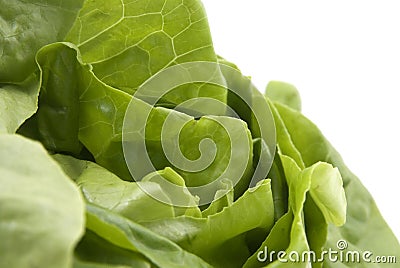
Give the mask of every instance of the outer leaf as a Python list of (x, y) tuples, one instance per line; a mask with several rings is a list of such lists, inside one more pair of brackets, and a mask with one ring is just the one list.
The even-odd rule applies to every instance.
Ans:
[[(347, 203), (347, 215), (346, 224), (340, 228), (330, 225), (328, 233), (328, 240), (326, 247), (336, 248), (337, 241), (344, 238), (349, 244), (348, 250), (358, 250), (362, 251), (367, 250), (373, 252), (374, 256), (384, 256), (393, 255), (400, 259), (400, 245), (396, 238), (382, 217), (372, 197), (359, 180), (345, 165), (339, 154), (325, 138), (314, 124), (298, 112), (279, 104), (275, 104), (281, 116), (288, 131), (291, 135), (293, 142), (301, 153), (304, 163), (308, 166), (319, 161), (324, 161), (330, 163), (339, 168), (343, 180)], [(324, 266), (331, 267), (335, 267), (342, 264), (326, 262)], [(396, 267), (396, 264), (384, 264), (388, 267)], [(374, 264), (370, 263), (365, 265), (369, 267)], [(296, 135), (300, 130), (302, 135)], [(359, 267), (364, 264), (357, 264)], [(350, 266), (353, 264), (345, 264)]]
[(71, 27), (82, 4), (83, 0), (57, 1), (59, 0), (41, 0), (17, 1), (0, 0), (0, 56), (0, 83), (22, 82), (32, 73), (36, 70), (36, 65), (34, 59), (36, 52), (44, 45), (62, 40)]
[[(344, 195), (343, 190), (335, 185), (341, 185), (342, 181), (337, 169), (328, 164), (320, 162), (306, 169), (302, 170), (298, 167), (294, 160), (281, 154), (281, 158), (289, 188), (289, 202), (290, 210), (276, 223), (277, 227), (273, 229), (257, 252), (246, 262), (246, 267), (260, 267), (264, 265), (262, 262), (257, 262), (257, 257), (264, 258), (265, 263), (270, 263), (269, 267), (286, 267), (289, 263), (291, 267), (308, 267), (307, 261), (301, 261), (302, 253), (311, 249), (315, 252), (319, 252), (321, 246), (326, 242), (326, 227), (328, 223), (334, 221), (335, 224), (343, 224), (345, 215), (346, 201)], [(308, 191), (311, 196), (323, 197), (323, 199), (316, 198), (317, 209), (306, 203)], [(276, 260), (277, 256), (277, 252), (282, 250), (286, 251), (285, 261)], [(297, 262), (291, 262), (290, 252), (296, 252), (301, 256)], [(315, 224), (309, 227), (317, 232), (310, 239), (306, 230), (309, 224)], [(289, 214), (293, 214), (293, 219), (289, 232), (289, 219), (292, 218)], [(326, 221), (320, 221), (320, 210), (324, 216)], [(272, 250), (275, 251), (274, 259), (270, 259)], [(304, 220), (304, 212), (308, 216)], [(312, 221), (306, 221), (311, 218)], [(283, 241), (275, 241), (283, 239)]]
[(340, 226), (344, 224), (346, 220), (346, 199), (341, 176), (338, 169), (332, 167), (332, 165), (322, 162), (318, 162), (310, 168), (306, 170), (304, 176), (309, 176), (311, 184), (309, 189), (311, 197), (312, 197), (315, 203), (320, 209), (325, 218), (328, 223), (332, 223), (337, 226)]
[(83, 62), (93, 64), (96, 75), (104, 82), (114, 87), (131, 93), (152, 75), (172, 64), (194, 61), (217, 61), (213, 48), (209, 28), (204, 9), (200, 1), (196, 0), (142, 0), (138, 1), (118, 0), (109, 1), (103, 0), (99, 2), (87, 1), (80, 12), (78, 19), (68, 35), (66, 40), (77, 45), (82, 54)]
[(301, 101), (299, 93), (297, 89), (292, 85), (284, 82), (276, 81), (270, 81), (267, 86), (265, 94), (268, 98), (272, 100), (280, 103), (286, 105), (291, 108), (298, 111), (301, 111)]
[(161, 267), (169, 268), (188, 267), (211, 267), (197, 256), (183, 250), (174, 243), (127, 219), (105, 209), (88, 204), (87, 207), (87, 228), (94, 232), (99, 236), (113, 244), (122, 248), (141, 253), (155, 264)]
[(0, 135), (0, 220), (0, 267), (41, 267), (45, 268), (64, 267), (70, 267), (72, 263), (73, 250), (83, 232), (84, 226), (84, 210), (83, 201), (79, 191), (39, 143), (31, 141), (16, 135)]

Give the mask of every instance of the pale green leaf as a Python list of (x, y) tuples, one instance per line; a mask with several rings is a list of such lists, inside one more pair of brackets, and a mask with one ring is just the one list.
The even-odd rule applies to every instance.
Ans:
[(78, 189), (40, 144), (17, 135), (0, 134), (0, 141), (0, 220), (0, 267), (16, 267), (20, 268), (31, 267), (52, 268), (56, 267), (63, 268), (71, 267), (74, 248), (84, 231), (84, 206), (82, 197)]
[[(398, 241), (381, 215), (372, 197), (359, 180), (347, 167), (338, 153), (322, 134), (316, 126), (300, 113), (283, 105), (275, 103), (277, 109), (293, 142), (301, 153), (302, 158), (306, 166), (310, 166), (320, 161), (323, 161), (331, 164), (339, 169), (343, 181), (343, 185), (347, 201), (346, 222), (342, 227), (336, 227), (333, 225), (329, 225), (327, 242), (326, 247), (336, 248), (337, 241), (345, 239), (349, 246), (348, 250), (372, 251), (374, 255), (396, 256), (400, 260), (400, 246)], [(344, 264), (325, 261), (324, 265), (328, 267), (339, 267)], [(384, 264), (388, 267), (396, 267), (396, 264)], [(357, 266), (366, 265), (373, 265), (364, 263)], [(282, 150), (283, 154), (288, 151)], [(298, 134), (300, 130), (301, 135)]]
[(291, 108), (298, 111), (301, 111), (301, 102), (300, 95), (297, 89), (292, 85), (291, 84), (279, 81), (270, 81), (267, 86), (265, 94), (268, 98), (272, 100), (280, 103), (286, 105)]

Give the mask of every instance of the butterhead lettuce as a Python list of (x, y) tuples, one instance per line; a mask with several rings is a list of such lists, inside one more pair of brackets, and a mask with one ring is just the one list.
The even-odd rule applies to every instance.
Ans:
[[(393, 261), (384, 267), (395, 267), (400, 259), (400, 244), (380, 214), (372, 197), (315, 125), (302, 115), (299, 93), (293, 85), (275, 81), (267, 85), (265, 96), (261, 94), (235, 64), (217, 55), (214, 50), (205, 11), (199, 0), (160, 0), (64, 1), (44, 0), (0, 1), (0, 267), (7, 267), (281, 267), (382, 267), (377, 263), (362, 259), (358, 262), (321, 258), (328, 249), (342, 252), (371, 252), (375, 256), (391, 256)], [(315, 254), (304, 260), (294, 258), (306, 252)]]

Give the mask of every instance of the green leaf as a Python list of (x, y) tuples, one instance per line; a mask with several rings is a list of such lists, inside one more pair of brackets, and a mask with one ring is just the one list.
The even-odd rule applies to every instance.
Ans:
[(161, 195), (167, 198), (160, 185), (154, 182), (143, 181), (139, 183), (123, 181), (114, 174), (98, 165), (89, 161), (78, 160), (69, 156), (57, 155), (54, 157), (60, 164), (73, 178), (82, 191), (87, 201), (111, 210), (127, 218), (139, 223), (164, 218), (170, 218), (175, 216), (174, 208), (155, 199), (151, 195)]
[(213, 48), (208, 23), (204, 9), (200, 1), (196, 0), (142, 0), (133, 2), (116, 0), (110, 1), (103, 0), (99, 2), (86, 1), (79, 14), (78, 18), (65, 40), (76, 44), (82, 54), (83, 62), (92, 64), (96, 75), (104, 82), (113, 87), (132, 93), (146, 80), (161, 70), (171, 65), (192, 61), (217, 61)]
[[(140, 185), (153, 182), (161, 188), (162, 192), (165, 196), (160, 198), (160, 193), (151, 193), (146, 190), (146, 194), (151, 194), (153, 198), (156, 197), (161, 201), (165, 200), (167, 202), (163, 204), (173, 207), (174, 211), (174, 216), (179, 216), (184, 215), (196, 217), (201, 217), (201, 212), (198, 206), (199, 198), (192, 195), (187, 188), (184, 179), (176, 172), (172, 168), (166, 167), (165, 169), (151, 173), (145, 176), (139, 183)], [(182, 186), (178, 188), (174, 188), (170, 187), (170, 183), (180, 186)], [(182, 204), (182, 206), (173, 206), (173, 204)], [(159, 220), (162, 217), (158, 217)]]
[[(319, 161), (330, 163), (339, 169), (342, 177), (347, 203), (346, 223), (341, 227), (337, 227), (329, 224), (327, 244), (324, 246), (335, 249), (337, 241), (343, 239), (347, 241), (349, 245), (348, 250), (358, 250), (363, 251), (367, 250), (373, 252), (374, 256), (384, 256), (393, 255), (400, 259), (400, 246), (398, 241), (389, 227), (382, 217), (372, 197), (359, 180), (346, 166), (338, 153), (326, 139), (315, 125), (302, 115), (296, 111), (279, 104), (274, 103), (294, 143), (300, 152), (306, 166), (309, 166)], [(328, 267), (335, 267), (339, 264), (326, 261), (324, 265)], [(388, 267), (395, 267), (397, 264), (384, 264)], [(301, 130), (301, 135), (295, 135), (300, 132)], [(286, 153), (284, 149), (282, 153)]]
[[(38, 127), (44, 143), (50, 149), (57, 152), (64, 152), (75, 155), (80, 151), (80, 142), (87, 148), (94, 157), (97, 163), (110, 170), (125, 180), (132, 180), (131, 175), (127, 167), (122, 147), (122, 130), (123, 122), (128, 105), (132, 99), (130, 95), (109, 86), (98, 80), (94, 74), (90, 65), (83, 64), (78, 50), (74, 45), (67, 43), (56, 43), (42, 48), (38, 54), (38, 62), (43, 68), (43, 75), (48, 83), (42, 85), (42, 92), (40, 96), (39, 107), (37, 114)], [(154, 123), (148, 122), (152, 125), (163, 123), (169, 113), (178, 115), (178, 118), (181, 113), (156, 106), (152, 115)], [(137, 107), (134, 111), (133, 119), (144, 115), (152, 107), (146, 103), (133, 98)], [(160, 155), (159, 144), (156, 151), (149, 150), (149, 154), (155, 153), (155, 170), (162, 169), (168, 166), (165, 161), (165, 157)], [(205, 121), (238, 121), (231, 127), (244, 129), (245, 123), (233, 118), (221, 118), (212, 119), (201, 119), (197, 125), (201, 126)], [(155, 128), (149, 126), (145, 128), (152, 130), (147, 133), (155, 132), (154, 136), (160, 135), (159, 129), (160, 125)], [(196, 88), (191, 97), (201, 96), (204, 92)], [(219, 98), (220, 91), (210, 94), (210, 98)], [(142, 173), (139, 180), (153, 170)], [(179, 172), (189, 184), (183, 172)], [(198, 138), (202, 134), (198, 134), (191, 139)], [(221, 167), (214, 165), (210, 170)], [(201, 179), (198, 183), (206, 176), (196, 176)], [(186, 132), (191, 132), (190, 128), (186, 128)], [(192, 121), (196, 123), (193, 117), (189, 117)], [(189, 141), (181, 140), (182, 144)], [(62, 94), (57, 93), (61, 88)], [(205, 132), (208, 126), (204, 126)], [(193, 149), (193, 143), (189, 147)], [(152, 139), (146, 137), (147, 141)], [(217, 123), (208, 123), (208, 125)]]
[(301, 154), (299, 150), (294, 143), (292, 139), (291, 135), (288, 131), (282, 117), (275, 106), (270, 101), (270, 106), (274, 117), (276, 129), (278, 151), (292, 158), (300, 168), (304, 169), (305, 165)]
[[(325, 218), (320, 209), (315, 203), (313, 199), (308, 195), (305, 202), (304, 207), (304, 213), (305, 229), (310, 249), (315, 252), (316, 260), (322, 256), (322, 252), (325, 248), (324, 247), (327, 241), (328, 226), (326, 222)], [(314, 261), (312, 265), (313, 268), (323, 267), (323, 262)]]
[(54, 151), (75, 154), (79, 152), (82, 144), (89, 150), (99, 164), (107, 168), (126, 180), (131, 180), (122, 151), (122, 125), (126, 107), (131, 99), (130, 95), (105, 85), (95, 77), (91, 70), (91, 66), (80, 62), (80, 55), (73, 44), (65, 43), (56, 43), (42, 48), (37, 55), (38, 62), (43, 68), (43, 75), (49, 83), (42, 85), (37, 116), (38, 126), (42, 141)]
[(222, 189), (217, 191), (215, 195), (214, 199), (210, 205), (204, 210), (200, 213), (202, 213), (202, 217), (205, 218), (212, 215), (222, 211), (225, 207), (228, 207), (232, 205), (234, 201), (234, 190), (231, 181), (227, 180), (222, 182), (221, 183)]
[(158, 266), (167, 268), (190, 267), (211, 267), (197, 256), (187, 252), (169, 240), (119, 215), (102, 208), (89, 204), (87, 206), (87, 228), (109, 242), (119, 247), (132, 251), (141, 253), (152, 262)]
[[(337, 169), (326, 163), (319, 162), (308, 168), (301, 170), (292, 158), (282, 155), (280, 156), (289, 188), (289, 212), (286, 214), (276, 223), (277, 227), (272, 230), (262, 245), (252, 257), (246, 262), (246, 267), (261, 267), (267, 263), (271, 263), (271, 267), (278, 267), (285, 266), (289, 263), (292, 267), (307, 267), (307, 263), (301, 260), (302, 253), (311, 250), (315, 252), (320, 252), (321, 248), (325, 243), (326, 239), (326, 230), (328, 223), (332, 222), (338, 225), (344, 224), (346, 208), (346, 201), (342, 186), (342, 180)], [(276, 259), (278, 254), (275, 254), (274, 259), (270, 259), (270, 252), (274, 251), (276, 253), (282, 250), (286, 252), (285, 262)], [(292, 262), (290, 258), (290, 252), (297, 252), (300, 256), (299, 262)], [(310, 223), (314, 223), (310, 227), (315, 232), (311, 238), (311, 244), (309, 234), (306, 229)], [(314, 199), (318, 209), (311, 206), (310, 201), (306, 202), (309, 196)], [(261, 255), (265, 258), (264, 263), (256, 259)], [(324, 218), (320, 218), (319, 211), (323, 214)], [(317, 199), (323, 195), (324, 199)], [(291, 225), (288, 220), (292, 218)], [(293, 214), (293, 219), (289, 214)], [(312, 221), (306, 221), (311, 218)], [(303, 214), (307, 215), (306, 219)]]
[(288, 210), (288, 188), (282, 164), (280, 159), (279, 154), (276, 154), (271, 168), (267, 177), (271, 179), (271, 185), (274, 202), (275, 214), (275, 219), (276, 221), (285, 214)]
[(82, 4), (83, 0), (57, 1), (59, 0), (42, 0), (16, 1), (0, 0), (0, 52), (0, 83), (22, 82), (37, 69), (34, 59), (37, 51), (44, 45), (58, 41), (62, 41), (72, 25)]
[(344, 224), (346, 220), (346, 199), (341, 176), (338, 169), (327, 163), (322, 162), (318, 162), (311, 167), (305, 170), (304, 176), (309, 177), (311, 185), (309, 191), (312, 198), (321, 211), (328, 223), (332, 223), (337, 226), (340, 226)]
[(74, 267), (120, 267), (151, 268), (151, 262), (142, 255), (142, 254), (124, 249), (114, 245), (100, 237), (90, 230), (86, 230), (86, 233), (77, 246), (75, 252)]
[[(127, 140), (134, 145), (140, 142), (144, 135), (146, 143), (146, 151), (149, 155), (156, 170), (170, 166), (174, 166), (176, 171), (182, 176), (188, 187), (202, 186), (217, 180), (227, 178), (234, 184), (238, 181), (236, 189), (238, 196), (246, 190), (252, 174), (252, 145), (251, 134), (245, 122), (235, 118), (223, 116), (204, 116), (197, 120), (191, 116), (167, 109), (158, 107), (151, 109), (149, 119), (146, 125), (145, 134), (140, 123), (133, 121), (135, 114), (137, 118), (141, 116), (136, 110), (128, 113), (128, 118), (132, 118), (132, 127), (127, 128), (126, 132), (135, 134), (126, 136)], [(137, 154), (135, 163), (141, 167), (143, 175), (152, 170), (146, 171), (142, 158), (142, 151), (127, 146)], [(213, 198), (216, 191), (215, 186), (211, 192)], [(140, 101), (135, 101), (136, 107), (140, 107)]]
[[(202, 258), (216, 267), (257, 267), (267, 264), (271, 267), (289, 266), (274, 259), (258, 262), (257, 257), (262, 249), (321, 253), (324, 246), (335, 249), (338, 240), (345, 240), (350, 244), (348, 250), (369, 250), (375, 255), (393, 255), (400, 259), (400, 245), (382, 218), (371, 196), (356, 177), (347, 169), (340, 157), (315, 126), (300, 114), (301, 102), (297, 90), (290, 84), (274, 81), (268, 84), (265, 97), (258, 92), (248, 77), (241, 74), (237, 66), (215, 55), (204, 8), (199, 0), (144, 0), (56, 1), (48, 0), (8, 1), (0, 0), (0, 175), (0, 237), (0, 267), (211, 267)], [(41, 141), (48, 150), (94, 161), (79, 160), (69, 156), (55, 155), (58, 166), (40, 145), (15, 135), (2, 134), (15, 132), (19, 128), (18, 132)], [(197, 187), (213, 182), (220, 177), (212, 191), (206, 191), (212, 202), (207, 208)], [(83, 230), (83, 202), (75, 184), (80, 187), (87, 200), (87, 232), (75, 248)], [(349, 266), (353, 265), (325, 261), (325, 267)], [(290, 263), (291, 267), (308, 267), (307, 262)], [(133, 125), (126, 136), (124, 125)], [(322, 263), (313, 263), (312, 267), (322, 267)], [(131, 141), (133, 148), (124, 148)], [(370, 265), (362, 262), (356, 267)]]
[(88, 167), (91, 164), (95, 165), (95, 164), (88, 161), (77, 159), (71, 156), (59, 154), (56, 154), (52, 155), (53, 159), (58, 162), (58, 163), (65, 173), (68, 176), (75, 182), (79, 179), (82, 174)]
[[(250, 134), (244, 122), (235, 118), (220, 116), (206, 116), (197, 121), (193, 117), (171, 110), (159, 107), (152, 108), (150, 105), (123, 92), (105, 85), (94, 76), (89, 65), (85, 65), (79, 62), (80, 57), (73, 45), (65, 43), (57, 43), (43, 48), (38, 55), (38, 61), (48, 67), (44, 73), (47, 77), (62, 72), (65, 76), (57, 77), (56, 82), (75, 80), (76, 85), (71, 89), (79, 92), (67, 94), (65, 98), (59, 98), (55, 91), (60, 87), (46, 87), (46, 91), (54, 90), (54, 94), (48, 96), (46, 103), (51, 103), (50, 109), (40, 106), (38, 113), (39, 131), (49, 133), (44, 135), (50, 144), (61, 144), (56, 140), (70, 142), (79, 140), (93, 155), (98, 163), (126, 180), (131, 180), (122, 149), (122, 127), (127, 105), (132, 100), (136, 106), (132, 114), (127, 115), (133, 119), (143, 117), (149, 109), (152, 113), (146, 125), (146, 135), (147, 151), (155, 166), (155, 170), (146, 170), (142, 167), (142, 174), (136, 179), (141, 179), (150, 172), (171, 166), (163, 154), (163, 146), (167, 146), (170, 154), (176, 154), (176, 148), (180, 148), (184, 156), (191, 160), (196, 159), (200, 151), (194, 146), (202, 140), (208, 138), (212, 139), (217, 145), (216, 161), (203, 171), (197, 172), (189, 172), (178, 170), (188, 186), (204, 184), (224, 173), (226, 177), (233, 178), (232, 172), (241, 171), (243, 175), (239, 184), (237, 192), (244, 191), (251, 174), (251, 163), (252, 147)], [(164, 129), (165, 137), (161, 137), (161, 130), (168, 116), (170, 131)], [(234, 148), (229, 157), (224, 154), (231, 148), (230, 142), (235, 143), (231, 138), (238, 139)], [(178, 140), (176, 136), (176, 129), (183, 127), (182, 132)], [(168, 141), (161, 146), (161, 139)], [(246, 154), (249, 161), (242, 161)], [(64, 91), (70, 88), (66, 82)], [(209, 155), (214, 151), (204, 150)], [(72, 152), (73, 148), (69, 146), (68, 152)], [(57, 64), (60, 62), (68, 62), (68, 64)], [(46, 63), (51, 59), (54, 64)], [(76, 113), (79, 109), (79, 121)], [(64, 122), (59, 130), (60, 122)], [(63, 151), (61, 145), (57, 148)], [(43, 121), (43, 128), (39, 125)], [(140, 123), (135, 126), (141, 128)], [(180, 146), (175, 146), (178, 141)], [(229, 169), (225, 170), (229, 163)], [(136, 165), (143, 166), (137, 162)]]
[[(256, 145), (254, 150), (253, 161), (254, 170), (253, 174), (253, 178), (250, 184), (251, 187), (255, 185), (257, 181), (265, 179), (272, 165), (276, 147), (276, 133), (273, 115), (271, 109), (270, 104), (266, 102), (265, 98), (252, 83), (250, 77), (244, 76), (237, 67), (237, 66), (220, 57), (218, 61), (222, 73), (225, 79), (228, 90), (227, 97), (227, 103), (230, 108), (233, 117), (238, 117), (246, 122)], [(239, 195), (236, 190), (235, 199)]]
[[(67, 49), (68, 44), (64, 45), (60, 43), (46, 46), (39, 50), (37, 54), (37, 60), (41, 73), (42, 80), (39, 99), (39, 108), (37, 114), (37, 125), (41, 140), (47, 149), (58, 152), (68, 152), (74, 155), (78, 155), (82, 149), (82, 145), (78, 138), (79, 124), (79, 107), (80, 65), (76, 61), (76, 52), (71, 49)], [(62, 79), (67, 77), (75, 79)]]
[[(74, 261), (73, 268), (131, 268), (131, 266), (121, 265), (115, 265), (107, 263), (105, 264), (96, 263), (92, 262), (88, 262), (82, 261), (75, 259)], [(146, 267), (145, 265), (144, 267)]]
[[(273, 251), (277, 252), (281, 251), (285, 251), (288, 247), (291, 240), (290, 236), (293, 219), (294, 217), (292, 211), (288, 211), (276, 222), (265, 240), (260, 247), (252, 256), (248, 258), (246, 262), (243, 266), (244, 268), (257, 267), (264, 267), (268, 262), (269, 266), (271, 262), (268, 261), (271, 255), (269, 254)], [(276, 254), (272, 256), (274, 261), (276, 258)]]
[(79, 190), (62, 171), (61, 169), (40, 144), (17, 135), (1, 134), (0, 139), (0, 219), (0, 235), (1, 239), (0, 248), (0, 267), (41, 267), (46, 268), (63, 267), (67, 268), (72, 265), (73, 250), (84, 230), (84, 204)]
[(37, 109), (39, 90), (39, 83), (35, 74), (33, 74), (23, 82), (19, 84), (0, 84), (0, 133), (15, 133), (20, 126), (24, 123), (24, 121), (35, 113)]
[(198, 255), (216, 267), (240, 267), (250, 255), (245, 239), (244, 235), (251, 231), (261, 231), (261, 234), (266, 235), (272, 226), (274, 219), (274, 210), (271, 190), (269, 180), (263, 180), (255, 187), (248, 190), (237, 200), (231, 205), (224, 208), (215, 214), (209, 215), (205, 218), (196, 218), (184, 216), (150, 222), (144, 225), (155, 232), (180, 245), (185, 249)]
[(273, 101), (286, 105), (291, 108), (298, 111), (301, 111), (301, 102), (300, 95), (297, 89), (292, 85), (288, 83), (277, 81), (270, 81), (267, 86), (266, 89), (265, 95), (270, 99)]

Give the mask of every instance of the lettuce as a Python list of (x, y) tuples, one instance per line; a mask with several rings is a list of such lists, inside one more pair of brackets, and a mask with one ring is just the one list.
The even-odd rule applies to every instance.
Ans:
[(2, 241), (0, 245), (0, 267), (71, 267), (74, 249), (84, 231), (84, 202), (78, 187), (67, 177), (59, 166), (39, 143), (14, 134), (1, 134), (0, 139), (1, 155), (0, 172), (1, 191), (0, 198), (1, 209), (0, 214), (0, 236)]
[[(327, 249), (343, 249), (400, 258), (400, 244), (380, 214), (370, 194), (345, 165), (339, 155), (314, 124), (301, 114), (301, 102), (297, 89), (289, 84), (273, 81), (267, 87), (265, 96), (260, 93), (235, 65), (215, 53), (205, 12), (200, 0), (68, 1), (1, 1), (0, 20), (0, 183), (0, 267), (282, 267), (378, 267), (378, 263), (333, 261), (327, 258), (301, 261), (283, 260), (277, 254), (269, 256), (267, 252), (279, 252), (287, 256), (294, 252), (313, 252), (318, 257)], [(385, 267), (396, 267), (396, 263), (387, 263)]]

